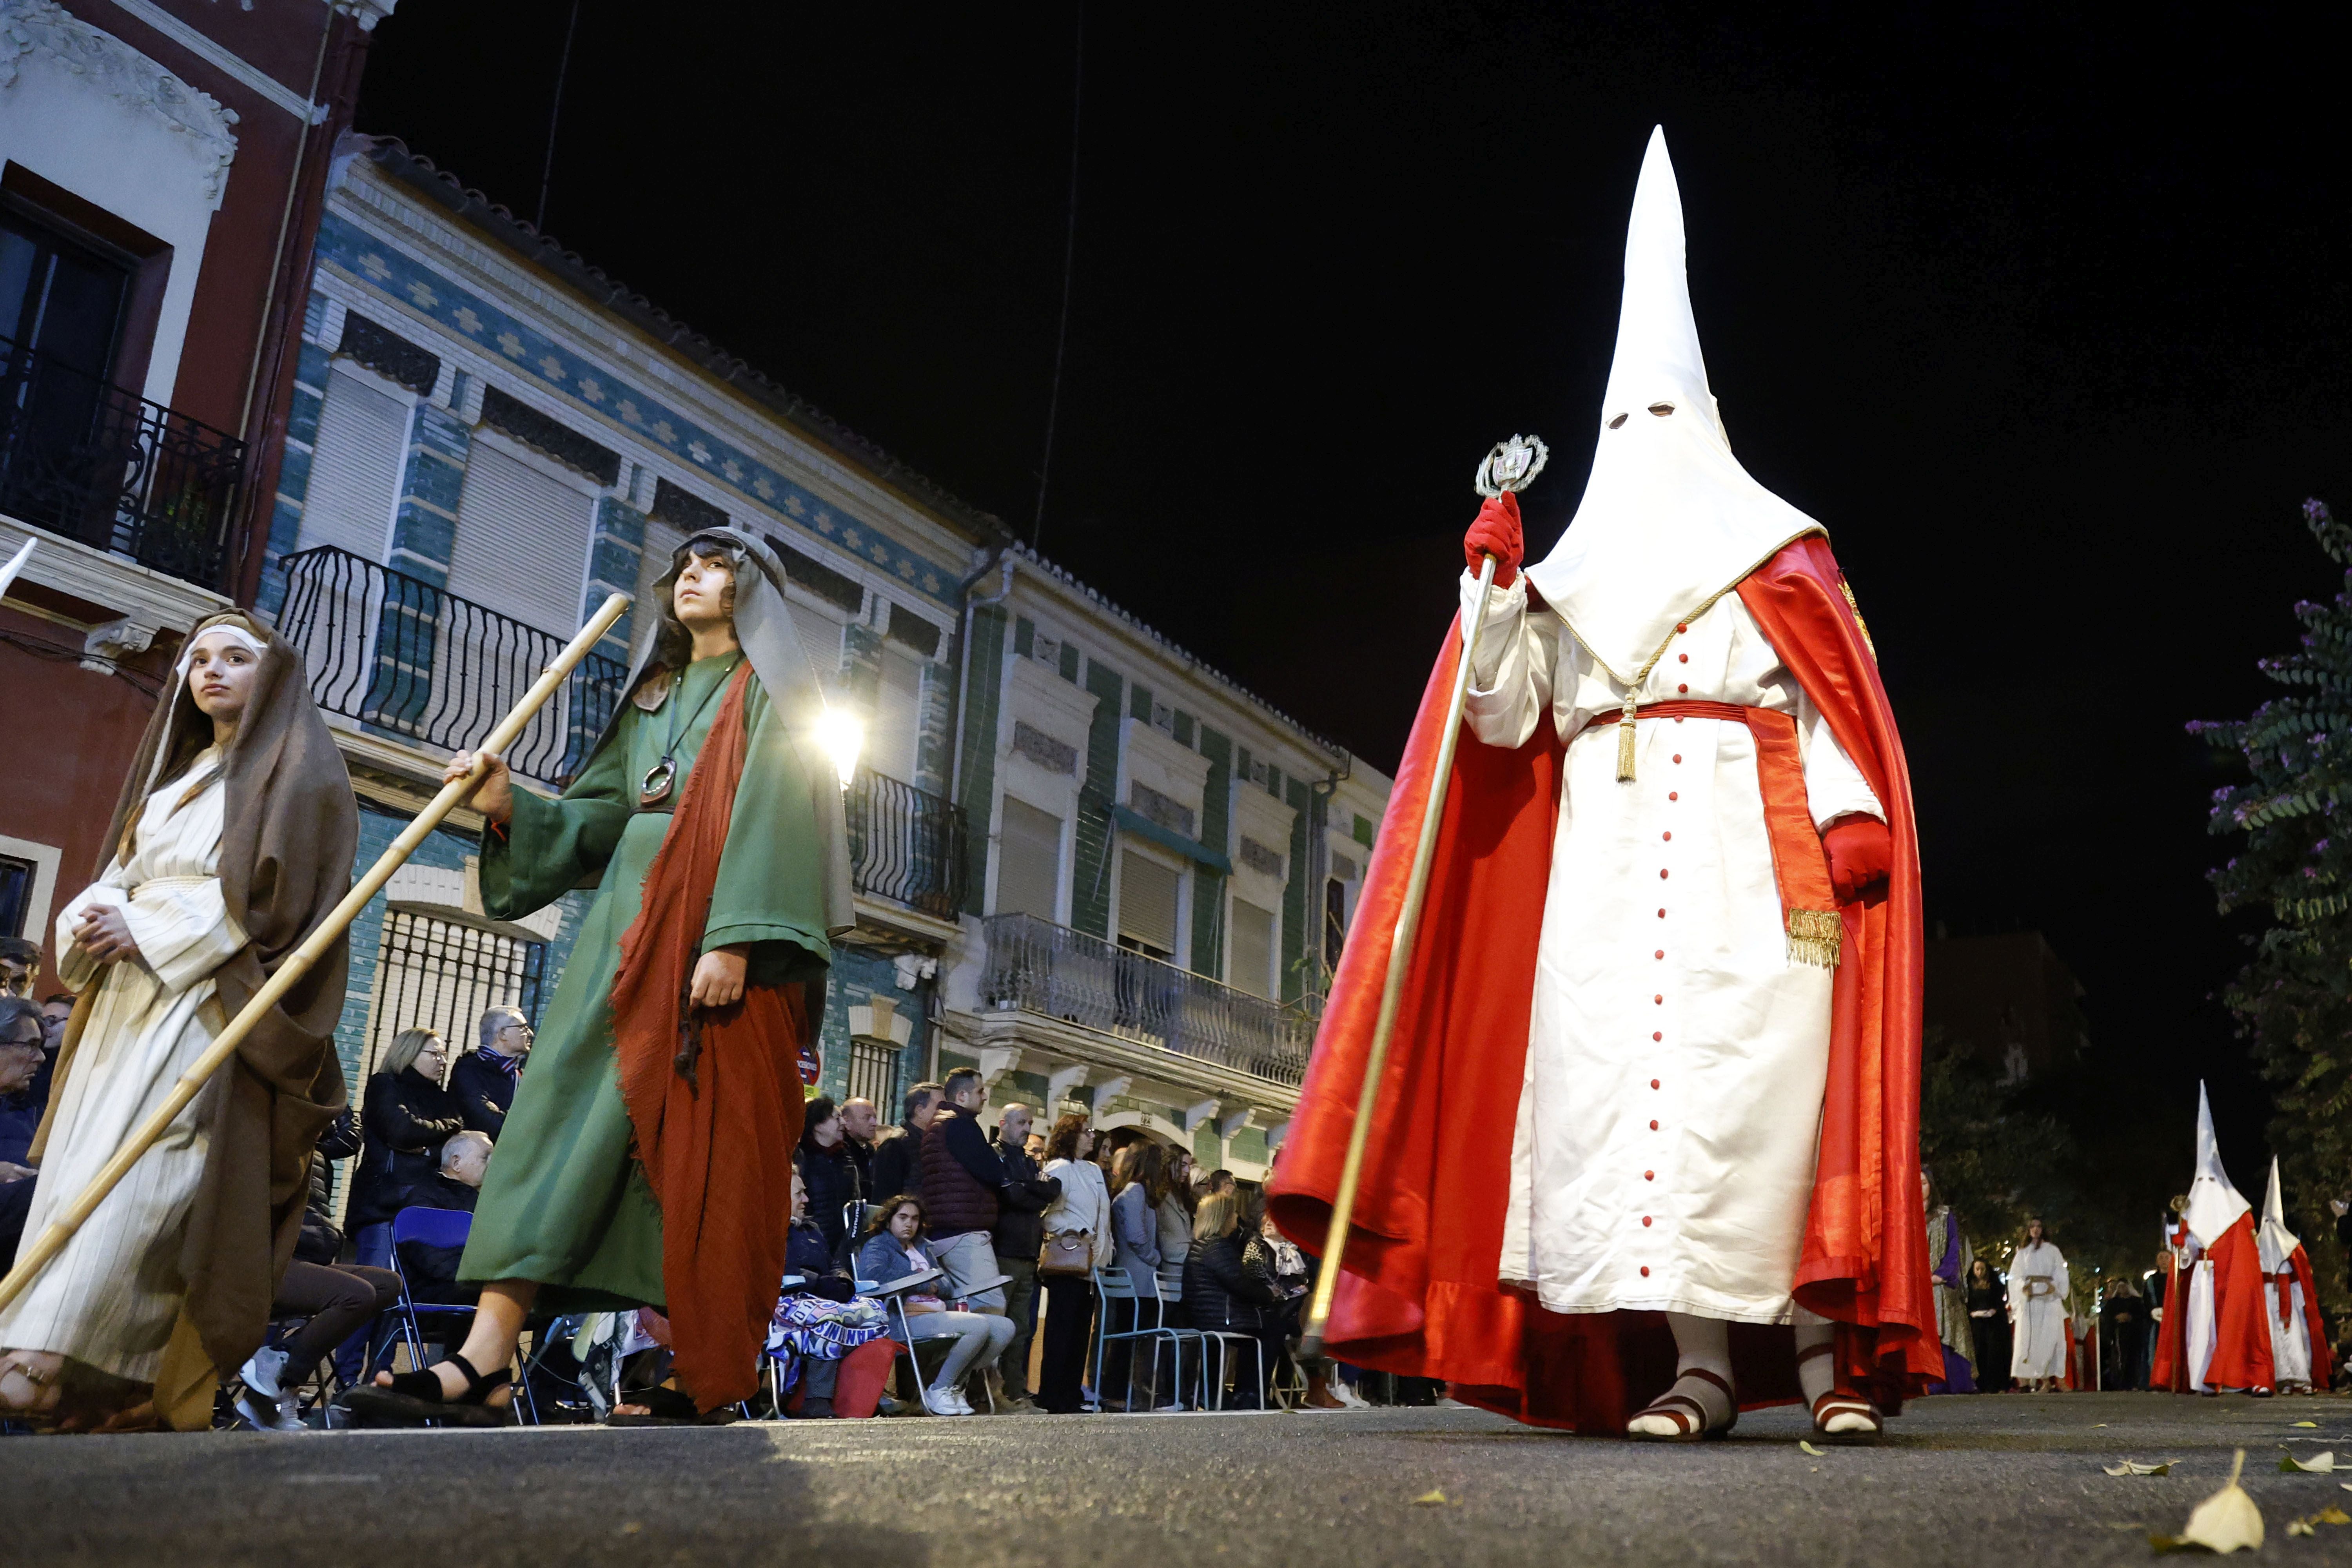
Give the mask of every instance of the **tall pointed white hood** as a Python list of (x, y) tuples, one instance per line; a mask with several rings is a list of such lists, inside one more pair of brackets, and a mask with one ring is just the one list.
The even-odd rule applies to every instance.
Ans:
[(2287, 1228), (2284, 1218), (2279, 1163), (2274, 1155), (2270, 1170), (2263, 1212), (2258, 1234), (2258, 1246), (2263, 1270), (2276, 1275), (2303, 1246), (2298, 1237)]
[(1640, 174), (1628, 228), (1620, 324), (1591, 476), (1577, 514), (1551, 555), (1527, 572), (1538, 590), (1610, 671), (1630, 680), (1678, 624), (1727, 590), (1791, 540), (1822, 526), (1759, 485), (1733, 457), (1707, 379), (1688, 292), (1682, 207), (1662, 128), (1654, 129)]
[(2209, 1251), (2241, 1216), (2252, 1212), (2252, 1205), (2233, 1186), (2220, 1158), (2205, 1087), (2200, 1080), (2197, 1145), (2197, 1170), (2189, 1191), (2186, 1219), (2193, 1237)]

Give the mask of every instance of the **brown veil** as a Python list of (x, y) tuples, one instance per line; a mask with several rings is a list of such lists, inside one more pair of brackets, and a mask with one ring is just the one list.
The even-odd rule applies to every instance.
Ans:
[[(300, 1229), (314, 1142), (347, 1101), (333, 1036), (343, 1008), (349, 967), (348, 943), (341, 937), (242, 1041), (225, 1089), (201, 1101), (211, 1112), (207, 1164), (181, 1247), (181, 1272), (188, 1287), (181, 1323), (156, 1388), (156, 1407), (169, 1419), (203, 1373), (186, 1365), (192, 1334), (213, 1369), (235, 1370), (263, 1342), (276, 1289)], [(227, 910), (249, 937), (247, 945), (214, 973), (221, 1006), (233, 1017), (349, 889), (357, 845), (357, 813), (345, 763), (310, 694), (301, 658), (256, 619), (234, 611), (200, 621), (188, 640), (218, 625), (235, 625), (263, 646), (263, 658), (246, 714), (224, 760), (225, 813), (218, 868)], [(106, 841), (111, 857), (148, 797), (210, 739), (210, 721), (196, 709), (183, 675), (177, 674), (156, 709), (128, 772)], [(62, 1081), (89, 1010), (79, 1005), (58, 1066)], [(210, 1424), (207, 1391), (199, 1425)]]

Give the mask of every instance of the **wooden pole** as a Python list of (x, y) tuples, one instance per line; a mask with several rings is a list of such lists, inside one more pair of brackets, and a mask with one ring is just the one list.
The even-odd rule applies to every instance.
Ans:
[(1460, 662), (1454, 680), (1434, 770), (1419, 831), (1419, 838), (1396, 927), (1355, 1116), (1327, 1232), (1326, 1249), (1302, 1331), (1300, 1359), (1318, 1357), (1339, 1281), (1371, 1122), (1379, 1102), (1381, 1081), (1414, 948), (1465, 706), (1468, 685), (1498, 563), (1496, 557), (1487, 554), (1481, 564), (1475, 613), (1464, 633)]
[(0, 1310), (15, 1300), (85, 1222), (114, 1187), (233, 1055), (245, 1037), (326, 952), (371, 900), (485, 774), (484, 752), (504, 753), (572, 670), (631, 605), (629, 595), (614, 593), (476, 750), (476, 763), (467, 775), (446, 784), (318, 927), (278, 967), (202, 1056), (183, 1073), (166, 1100), (133, 1133), (81, 1194), (49, 1223), (0, 1283)]

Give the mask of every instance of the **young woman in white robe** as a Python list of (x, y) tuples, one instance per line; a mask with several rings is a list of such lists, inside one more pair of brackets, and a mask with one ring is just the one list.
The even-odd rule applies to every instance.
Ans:
[(2045, 1239), (2042, 1220), (2030, 1219), (2027, 1240), (2011, 1257), (2008, 1276), (2013, 1325), (2011, 1378), (2038, 1393), (2056, 1388), (2066, 1372), (2066, 1301), (2072, 1286), (2067, 1263), (2060, 1250)]
[[(239, 1004), (347, 882), (354, 816), (341, 763), (303, 687), (299, 663), (259, 626), (234, 614), (199, 626), (188, 641), (133, 769), (145, 789), (118, 805), (116, 851), (95, 882), (65, 906), (55, 929), (59, 975), (79, 997), (60, 1067), (24, 1237), (30, 1241), (76, 1199), (226, 1026), (225, 998)], [(341, 1101), (340, 1078), (317, 1030), (290, 1034), (288, 1004), (267, 1019), (239, 1067), (219, 1072), (0, 1316), (0, 1412), (86, 1425), (144, 1401), (184, 1319), (215, 1363), (266, 1329), (273, 1234), (285, 1215), (262, 1218), (279, 1173), (277, 1143), (308, 1153), (312, 1121), (332, 1104), (292, 1108), (281, 1079), (301, 1087), (294, 1099)], [(344, 980), (339, 949), (321, 981), (320, 1010), (338, 1011)], [(209, 1394), (183, 1402), (208, 1417)], [(233, 842), (236, 867), (223, 867), (224, 839)]]

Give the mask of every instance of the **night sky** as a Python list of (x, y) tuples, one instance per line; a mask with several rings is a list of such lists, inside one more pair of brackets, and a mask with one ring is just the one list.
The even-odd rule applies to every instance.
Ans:
[[(2095, 1058), (2068, 1117), (2140, 1196), (2186, 1186), (2197, 1078), (2209, 1079), (2232, 1175), (2259, 1202), (2268, 1102), (2212, 994), (2243, 952), (2212, 912), (2206, 797), (2224, 778), (2182, 723), (2244, 713), (2269, 690), (2253, 660), (2293, 646), (2292, 603), (2337, 585), (2297, 515), (2307, 494), (2352, 506), (2352, 378), (2346, 370), (2347, 196), (2336, 58), (2297, 12), (2154, 6), (2116, 31), (2025, 6), (1798, 7), (1767, 29), (1669, 5), (1094, 7), (1086, 15), (1076, 259), (1060, 420), (1039, 544), (1045, 553), (1289, 712), (1383, 767), (1392, 766), (1451, 607), (1475, 462), (1496, 438), (1527, 429), (1556, 449), (1529, 504), (1531, 556), (1548, 550), (1581, 491), (1613, 336), (1625, 216), (1647, 131), (1664, 122), (1686, 205), (1693, 293), (1713, 384), (1737, 451), (1756, 477), (1824, 523), (1870, 623), (1905, 731), (1922, 820), (1928, 918), (1957, 934), (2039, 927), (2084, 984)], [(583, 0), (563, 97), (545, 226), (565, 244), (976, 505), (1032, 533), (1060, 308), (1079, 14), (1074, 6), (688, 5), (656, 25), (642, 6)], [(406, 0), (377, 34), (358, 127), (397, 137), (528, 219), (536, 209), (569, 0)]]

